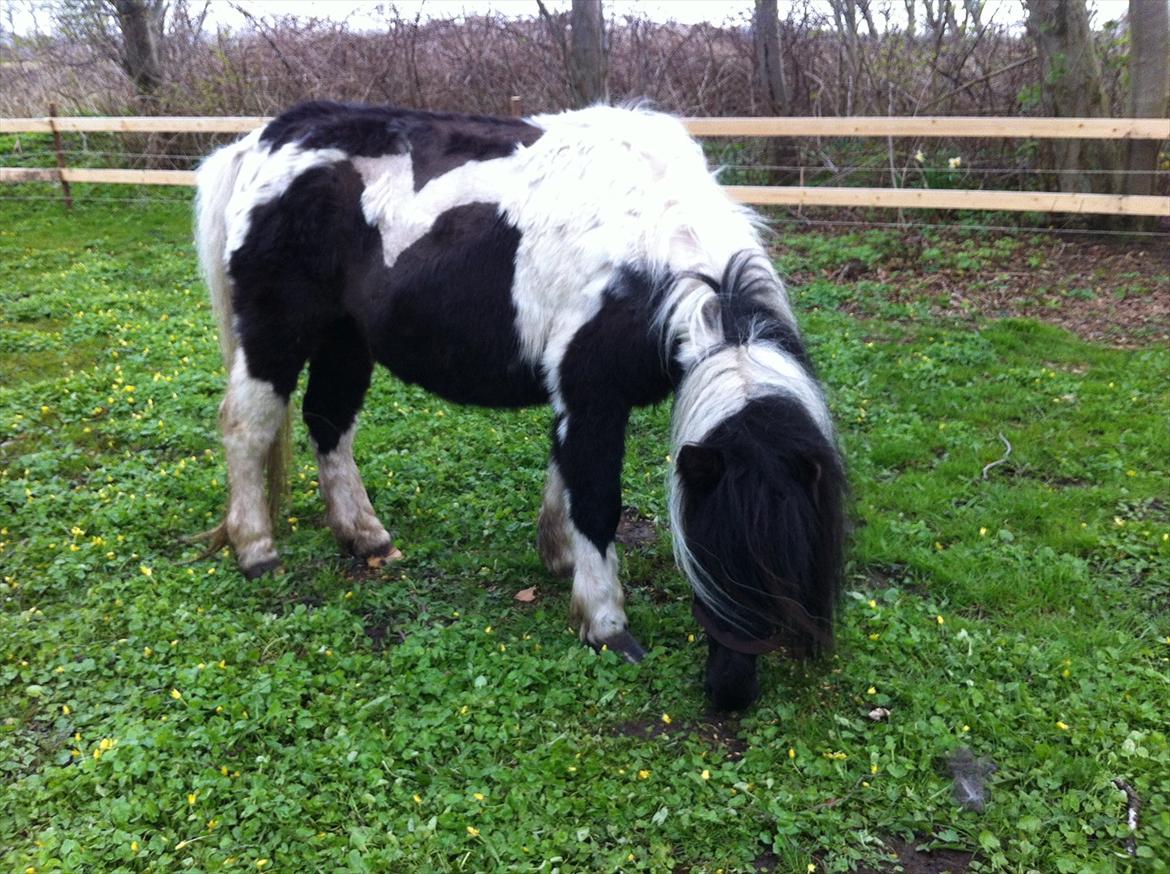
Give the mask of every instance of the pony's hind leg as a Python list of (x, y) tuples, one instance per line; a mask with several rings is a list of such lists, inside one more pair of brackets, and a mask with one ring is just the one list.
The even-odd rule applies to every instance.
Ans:
[(286, 417), (288, 401), (271, 382), (250, 375), (245, 351), (241, 348), (236, 350), (226, 393), (218, 414), (223, 438), (229, 482), (229, 499), (225, 527), (240, 569), (249, 580), (279, 568), (279, 560), (274, 544), (266, 494), (265, 472), (266, 458), (274, 446)]
[(565, 483), (555, 460), (550, 459), (537, 528), (537, 549), (543, 563), (547, 570), (555, 576), (567, 578), (573, 574), (574, 566), (566, 496)]
[(357, 426), (357, 416), (370, 383), (373, 364), (366, 341), (352, 320), (346, 319), (334, 326), (310, 361), (310, 374), (303, 405), (303, 416), (316, 450), (319, 486), (326, 505), (326, 520), (338, 542), (355, 556), (362, 558), (397, 558), (401, 556), (373, 510), (353, 457), (353, 442)]

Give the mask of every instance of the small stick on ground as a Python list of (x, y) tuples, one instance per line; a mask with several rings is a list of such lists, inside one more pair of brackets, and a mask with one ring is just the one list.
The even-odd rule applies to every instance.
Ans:
[(1138, 826), (1139, 815), (1142, 803), (1140, 798), (1130, 784), (1122, 778), (1115, 778), (1113, 784), (1126, 795), (1128, 807), (1127, 812), (1127, 825), (1131, 833), (1125, 842), (1126, 850), (1130, 856), (1136, 856), (1137, 845), (1134, 833)]
[(1006, 462), (1013, 450), (1011, 443), (1007, 439), (1001, 431), (998, 434), (999, 439), (1005, 444), (1006, 450), (1005, 454), (999, 459), (984, 466), (982, 470), (982, 478), (987, 481), (989, 471), (993, 468)]

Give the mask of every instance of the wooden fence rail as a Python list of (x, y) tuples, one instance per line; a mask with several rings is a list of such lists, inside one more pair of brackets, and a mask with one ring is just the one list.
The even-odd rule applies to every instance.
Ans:
[[(1170, 139), (1170, 119), (941, 117), (839, 117), (699, 118), (683, 119), (688, 129), (694, 136), (794, 137), (972, 137), (997, 138)], [(1170, 217), (1170, 197), (945, 189), (728, 186), (729, 193), (740, 202), (759, 205), (786, 205), (1039, 212)], [(0, 119), (0, 134), (103, 132), (140, 133), (246, 133), (268, 122), (266, 117), (43, 117)], [(78, 168), (0, 168), (0, 183), (38, 181), (193, 186), (193, 171)]]

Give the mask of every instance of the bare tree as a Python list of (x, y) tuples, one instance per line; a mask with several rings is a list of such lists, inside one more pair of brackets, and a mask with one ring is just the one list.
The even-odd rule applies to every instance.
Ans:
[(159, 51), (166, 0), (111, 0), (117, 15), (122, 38), (122, 49), (121, 64), (134, 83), (139, 95), (150, 98), (163, 82), (163, 74)]
[(117, 63), (133, 83), (140, 100), (152, 102), (164, 81), (160, 49), (168, 0), (59, 0), (53, 12), (57, 28), (67, 39), (87, 46), (97, 53)]
[[(1129, 0), (1130, 61), (1130, 100), (1131, 114), (1135, 117), (1166, 117), (1170, 98), (1170, 3), (1165, 0)], [(1127, 161), (1126, 193), (1148, 195), (1154, 193), (1155, 174), (1161, 142), (1153, 140), (1135, 140), (1130, 143)]]
[(772, 115), (789, 115), (789, 108), (783, 61), (777, 0), (755, 0), (753, 23), (753, 35), (756, 82), (762, 113)]
[(607, 57), (602, 0), (573, 0), (568, 18), (569, 37), (565, 33), (565, 16), (551, 14), (543, 0), (536, 0), (540, 16), (549, 38), (559, 50), (567, 80), (571, 104), (578, 108), (608, 100), (607, 75)]
[[(777, 0), (755, 0), (752, 28), (754, 56), (753, 76), (760, 114), (779, 116), (790, 115), (790, 107), (784, 69)], [(778, 168), (794, 164), (795, 156), (792, 139), (771, 137), (767, 139), (765, 147), (765, 161), (769, 166), (768, 181), (774, 184), (790, 181), (792, 173)]]
[[(1100, 61), (1090, 26), (1089, 15), (1085, 0), (1026, 0), (1028, 33), (1036, 45), (1041, 64), (1042, 104), (1046, 114), (1063, 117), (1103, 117), (1109, 115), (1109, 105), (1102, 81)], [(1116, 170), (1116, 152), (1104, 144), (1071, 139), (1054, 141), (1051, 148), (1061, 190), (1068, 192), (1099, 190), (1113, 188), (1112, 181), (1103, 186), (1082, 170)]]
[(606, 52), (602, 0), (572, 0), (570, 16), (570, 46), (569, 71), (577, 107), (608, 101)]

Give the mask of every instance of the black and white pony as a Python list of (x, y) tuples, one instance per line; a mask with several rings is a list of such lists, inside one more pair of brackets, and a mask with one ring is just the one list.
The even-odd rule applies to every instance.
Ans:
[(279, 436), (299, 373), (309, 364), (302, 414), (316, 450), (328, 523), (339, 542), (359, 557), (398, 557), (390, 536), (374, 512), (352, 457), (357, 417), (377, 361), (401, 378), (457, 403), (506, 408), (549, 403), (555, 411), (551, 454), (537, 534), (538, 551), (550, 572), (572, 576), (572, 617), (583, 641), (640, 660), (644, 651), (628, 630), (615, 546), (625, 429), (631, 407), (655, 404), (674, 391), (670, 512), (677, 562), (694, 590), (694, 613), (709, 637), (706, 690), (715, 706), (737, 710), (757, 697), (756, 656), (779, 646), (804, 654), (829, 643), (842, 566), (844, 473), (830, 417), (780, 281), (761, 247), (753, 214), (731, 201), (707, 170), (701, 150), (677, 119), (654, 112), (601, 107), (519, 120), (315, 102), (300, 105), (206, 160), (198, 174), (197, 240), (230, 375), (220, 414), (231, 491), (226, 519), (215, 534), (231, 543), (243, 574), (251, 579), (279, 566), (266, 499), (280, 492)]

